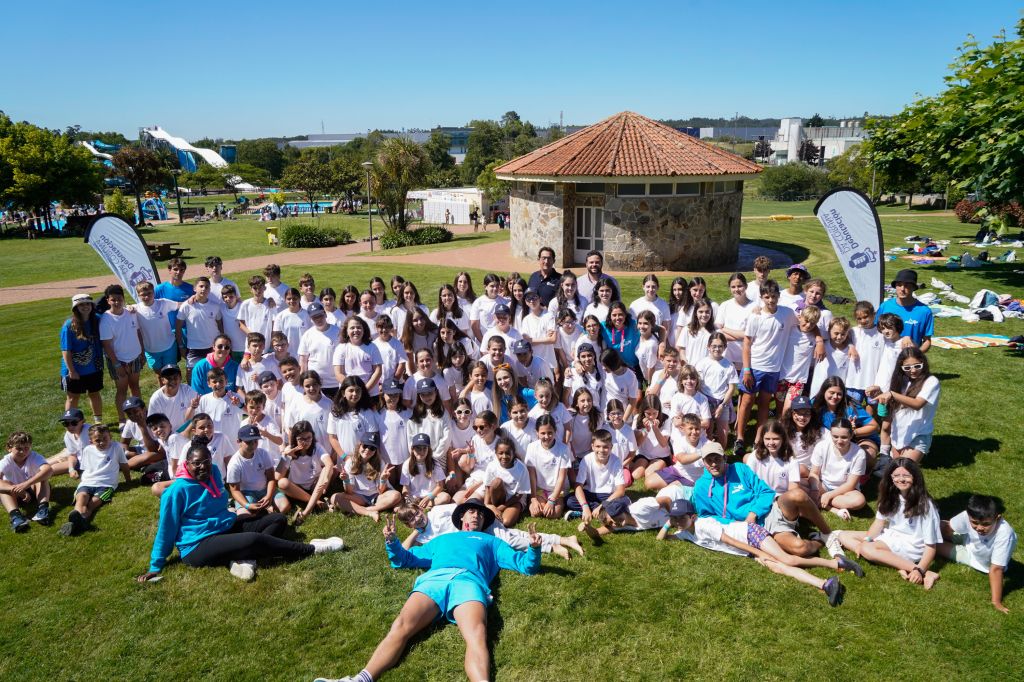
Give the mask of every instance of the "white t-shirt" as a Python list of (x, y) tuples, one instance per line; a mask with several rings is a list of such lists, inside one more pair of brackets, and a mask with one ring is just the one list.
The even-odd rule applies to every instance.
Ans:
[(659, 343), (657, 338), (652, 335), (647, 339), (641, 339), (637, 345), (636, 354), (640, 370), (646, 378), (651, 375), (660, 365), (658, 354)]
[(305, 490), (311, 490), (316, 483), (322, 471), (326, 467), (334, 466), (332, 460), (324, 447), (318, 442), (311, 456), (285, 457), (281, 460), (287, 463), (286, 470), (289, 481), (298, 485)]
[(789, 293), (788, 288), (782, 288), (781, 287), (778, 306), (785, 307), (795, 312), (798, 304), (804, 300), (804, 294), (801, 290), (798, 294), (793, 294)]
[(920, 558), (926, 545), (935, 545), (942, 542), (939, 514), (934, 502), (929, 501), (927, 514), (908, 519), (904, 513), (905, 503), (904, 497), (900, 496), (898, 509), (891, 515), (887, 516), (877, 513), (875, 519), (887, 521), (887, 527), (878, 538), (884, 542), (886, 534), (896, 534), (902, 542), (902, 548), (911, 556)]
[(669, 416), (691, 414), (695, 414), (703, 421), (711, 419), (710, 405), (706, 396), (702, 393), (698, 392), (692, 396), (680, 391), (671, 398)]
[[(545, 339), (555, 328), (556, 324), (553, 315), (544, 312), (540, 317), (530, 313), (523, 317), (519, 328), (522, 336), (528, 337), (532, 340)], [(542, 360), (552, 369), (556, 368), (555, 343), (532, 343), (534, 357)]]
[(275, 314), (273, 318), (273, 331), (280, 331), (285, 334), (288, 340), (289, 350), (292, 354), (298, 355), (298, 350), (302, 335), (306, 330), (313, 327), (308, 313), (302, 308), (296, 313), (292, 313), (287, 307)]
[(535, 354), (532, 359), (530, 365), (523, 365), (525, 372), (525, 380), (527, 386), (535, 386), (541, 378), (545, 378), (554, 383), (553, 367), (544, 360)]
[(379, 494), (378, 478), (370, 478), (367, 474), (367, 468), (365, 463), (360, 473), (355, 473), (356, 467), (356, 459), (351, 457), (344, 460), (344, 469), (349, 478), (349, 482), (353, 487), (356, 492), (367, 497), (372, 497)]
[(582, 315), (578, 316), (578, 320), (581, 324), (586, 317), (592, 315), (596, 317), (600, 323), (606, 322), (610, 307), (596, 300), (592, 300), (586, 307)]
[(409, 458), (410, 454), (406, 425), (411, 414), (410, 410), (405, 409), (400, 411), (384, 410), (378, 413), (378, 423), (380, 427), (381, 441), (381, 458), (389, 464), (400, 466)]
[(279, 282), (276, 286), (267, 281), (264, 297), (271, 299), (279, 306), (284, 304), (285, 297), (290, 287), (283, 282)]
[(25, 462), (20, 465), (16, 463), (12, 454), (5, 455), (0, 462), (0, 478), (9, 483), (16, 485), (23, 483), (38, 473), (40, 467), (47, 463), (45, 458), (37, 452), (32, 449), (26, 458)]
[[(572, 432), (569, 445), (576, 459), (580, 459), (591, 450), (591, 443), (592, 431), (589, 424), (589, 416), (584, 413), (582, 414), (571, 412), (572, 416), (571, 424)], [(595, 429), (596, 430), (604, 427), (603, 420), (599, 415)]]
[(964, 511), (951, 519), (949, 523), (954, 533), (965, 536), (965, 545), (969, 558), (969, 565), (977, 570), (988, 573), (992, 565), (1008, 568), (1013, 553), (1017, 544), (1017, 537), (1014, 530), (1005, 519), (1001, 519), (988, 535), (981, 535), (971, 526), (968, 514)]
[(135, 308), (137, 322), (142, 332), (143, 344), (144, 348), (153, 354), (165, 351), (175, 346), (175, 338), (174, 331), (169, 322), (169, 313), (177, 310), (179, 306), (177, 302), (166, 299), (155, 299), (152, 306), (137, 304)]
[(256, 379), (265, 371), (270, 371), (279, 381), (281, 378), (280, 367), (276, 358), (272, 355), (263, 355), (260, 361), (253, 362), (250, 360), (250, 368), (247, 370), (242, 368), (242, 363), (240, 363), (238, 371), (236, 372), (235, 383), (239, 390), (247, 392), (251, 390), (260, 390), (261, 386), (256, 383)]
[(331, 400), (322, 394), (320, 400), (315, 403), (309, 402), (305, 397), (301, 397), (286, 404), (283, 422), (283, 427), (286, 432), (290, 430), (293, 425), (304, 420), (310, 422), (318, 445), (322, 444), (326, 447), (329, 442), (327, 425), (332, 406)]
[[(215, 432), (207, 446), (211, 453), (213, 463), (219, 470), (223, 478), (227, 473), (226, 469), (228, 460), (236, 450), (236, 438), (228, 439), (223, 433)], [(189, 438), (180, 440), (181, 447), (177, 455), (177, 462), (184, 461), (192, 442)], [(170, 446), (173, 439), (168, 439), (168, 445)], [(171, 472), (173, 477), (175, 472)]]
[(916, 436), (926, 436), (931, 435), (934, 428), (934, 418), (939, 403), (940, 387), (938, 378), (934, 375), (930, 375), (925, 380), (917, 397), (922, 398), (927, 402), (919, 409), (915, 410), (901, 405), (895, 410), (889, 409), (892, 416), (892, 424), (891, 435), (893, 447), (899, 449), (908, 447)]
[(719, 361), (715, 361), (710, 356), (702, 358), (697, 364), (696, 368), (701, 378), (702, 392), (720, 401), (732, 396), (731, 395), (730, 385), (738, 383), (736, 370), (732, 363), (724, 357)]
[(421, 467), (415, 475), (410, 475), (410, 468), (413, 462), (410, 457), (402, 466), (401, 470), (400, 483), (405, 489), (407, 495), (414, 499), (422, 498), (433, 490), (439, 482), (443, 484), (446, 478), (445, 469), (441, 463), (435, 463), (430, 479), (426, 476)]
[(635, 453), (637, 449), (637, 442), (632, 427), (625, 422), (620, 429), (615, 429), (609, 423), (604, 427), (612, 434), (612, 455), (619, 458), (620, 462), (624, 462), (631, 452)]
[(816, 336), (810, 332), (802, 332), (797, 324), (790, 330), (789, 339), (784, 351), (780, 374), (781, 379), (791, 382), (805, 382), (810, 375), (811, 364), (816, 343)]
[(335, 349), (339, 341), (340, 331), (337, 327), (328, 324), (324, 330), (320, 330), (315, 327), (311, 327), (302, 333), (297, 352), (300, 357), (307, 356), (307, 368), (317, 372), (320, 377), (322, 386), (326, 388), (335, 388), (340, 385), (334, 373), (333, 362)]
[(609, 372), (605, 373), (604, 391), (605, 405), (612, 399), (618, 399), (626, 409), (630, 404), (635, 402), (639, 394), (639, 386), (637, 378), (634, 372), (627, 368), (620, 374)]
[(577, 303), (575, 299), (571, 299), (567, 300), (564, 306), (559, 305), (557, 296), (551, 299), (547, 308), (547, 312), (553, 317), (557, 316), (558, 310), (562, 307), (570, 309), (576, 314), (578, 320), (582, 319), (581, 313), (585, 310), (591, 299), (578, 292), (579, 294), (579, 302)]
[(556, 332), (556, 341), (554, 348), (562, 351), (565, 357), (571, 360), (576, 358), (576, 343), (583, 333), (583, 328), (577, 325), (571, 333), (566, 333), (561, 326), (558, 326)]
[(790, 332), (797, 324), (796, 314), (791, 309), (780, 305), (774, 315), (764, 312), (748, 317), (745, 336), (752, 339), (750, 368), (764, 372), (780, 372), (783, 356)]
[[(718, 311), (715, 317), (715, 325), (717, 329), (727, 328), (736, 331), (744, 331), (747, 319), (755, 307), (759, 307), (753, 298), (744, 305), (740, 305), (732, 298), (719, 305)], [(724, 357), (734, 365), (742, 363), (742, 341), (735, 341), (729, 340)], [(750, 294), (750, 289), (748, 284), (748, 297)]]
[(378, 337), (373, 340), (372, 344), (377, 351), (380, 358), (381, 370), (381, 382), (394, 377), (399, 364), (403, 364), (407, 362), (408, 356), (404, 348), (399, 340), (392, 336), (388, 341), (384, 341)]
[(804, 466), (810, 469), (811, 465), (811, 460), (814, 448), (822, 441), (830, 441), (830, 435), (827, 429), (821, 427), (819, 438), (813, 445), (805, 445), (804, 435), (798, 432), (789, 440), (794, 453), (794, 457), (800, 465)]
[(590, 452), (583, 457), (576, 474), (576, 482), (583, 487), (585, 491), (597, 494), (611, 494), (617, 486), (625, 484), (622, 464), (618, 457), (610, 455), (607, 464), (602, 465), (598, 462), (594, 453)]
[(800, 479), (799, 463), (795, 457), (791, 457), (788, 461), (784, 461), (777, 457), (770, 455), (760, 460), (752, 451), (744, 458), (744, 462), (770, 487), (778, 494), (784, 493), (788, 490), (791, 483), (798, 483)]
[(710, 338), (710, 333), (707, 329), (700, 327), (695, 335), (691, 334), (688, 327), (678, 329), (676, 337), (676, 344), (683, 352), (686, 364), (695, 365), (702, 359), (709, 356), (708, 346)]
[(224, 286), (229, 284), (235, 287), (236, 294), (241, 294), (238, 285), (231, 280), (223, 276), (220, 281), (216, 283), (211, 277), (210, 282), (210, 296), (219, 300), (222, 298), (222, 291)]
[[(279, 423), (267, 413), (266, 409), (267, 403), (264, 408), (264, 413), (261, 418), (257, 423), (258, 427), (277, 437), (283, 437)], [(258, 447), (269, 454), (275, 467), (280, 460), (280, 446), (274, 443), (267, 437), (261, 437)], [(244, 423), (249, 423), (248, 419), (244, 419)]]
[[(559, 473), (562, 469), (571, 470), (571, 455), (567, 446), (557, 440), (550, 450), (545, 449), (539, 440), (528, 445), (525, 461), (526, 466), (534, 468), (538, 488), (550, 492), (554, 492)], [(569, 479), (569, 472), (567, 471), (564, 478), (563, 490), (568, 489)]]
[(175, 396), (168, 396), (162, 387), (155, 391), (149, 399), (148, 415), (163, 413), (171, 423), (172, 429), (176, 430), (185, 423), (185, 416), (193, 400), (198, 394), (188, 385), (181, 383)]
[(187, 333), (187, 348), (192, 349), (203, 349), (212, 348), (215, 339), (219, 332), (217, 321), (222, 319), (222, 304), (211, 297), (205, 304), (198, 301), (192, 303), (183, 303), (179, 306), (177, 319), (184, 322)]
[(672, 419), (666, 419), (659, 429), (665, 438), (666, 443), (664, 446), (660, 445), (656, 435), (652, 433), (647, 429), (640, 429), (633, 432), (638, 435), (643, 434), (643, 440), (637, 439), (637, 454), (651, 461), (664, 458), (671, 457), (672, 453), (671, 444), (671, 437), (673, 432)]
[[(462, 313), (461, 317), (455, 318), (451, 312), (445, 314), (445, 319), (451, 319), (462, 332), (468, 336), (472, 336), (471, 325), (469, 313), (469, 308), (462, 308)], [(429, 319), (436, 324), (440, 324), (442, 320), (438, 319), (439, 309), (435, 309), (429, 314)]]
[(524, 458), (529, 444), (537, 439), (537, 434), (532, 421), (528, 418), (525, 428), (520, 429), (510, 420), (505, 422), (500, 426), (506, 435), (514, 440), (516, 444), (517, 456), (520, 459)]
[(858, 360), (848, 362), (845, 380), (847, 387), (862, 390), (874, 384), (876, 375), (881, 361), (885, 340), (875, 327), (869, 328), (854, 327), (851, 332), (852, 342), (859, 356)]
[(265, 347), (269, 349), (271, 345), (271, 336), (273, 329), (273, 322), (274, 316), (277, 311), (277, 307), (269, 307), (266, 303), (267, 298), (263, 303), (259, 303), (251, 297), (241, 303), (238, 310), (237, 319), (243, 322), (251, 332), (258, 332), (264, 335)]
[(224, 434), (233, 443), (237, 438), (238, 431), (244, 416), (244, 404), (235, 405), (231, 400), (232, 393), (228, 392), (222, 397), (217, 397), (213, 392), (201, 396), (197, 413), (202, 412), (207, 414), (213, 419), (215, 432)]
[(362, 434), (369, 432), (379, 433), (381, 429), (378, 413), (368, 409), (359, 411), (349, 411), (340, 417), (335, 416), (332, 410), (328, 418), (328, 431), (338, 440), (342, 454), (351, 455), (357, 454), (360, 441)]
[(889, 390), (893, 373), (895, 369), (896, 362), (902, 349), (900, 342), (887, 340), (883, 338), (883, 345), (877, 371), (875, 376), (874, 383), (884, 392)]
[(833, 346), (831, 340), (825, 340), (825, 359), (815, 365), (810, 390), (810, 395), (816, 395), (825, 381), (829, 378), (835, 376), (845, 379), (849, 362), (848, 348), (840, 349)]
[(484, 390), (479, 392), (471, 390), (467, 395), (468, 400), (469, 399), (474, 416), (478, 415), (485, 411), (494, 411), (492, 398), (489, 390), (485, 388)]
[(649, 301), (644, 297), (639, 297), (629, 304), (629, 311), (634, 320), (640, 312), (647, 310), (651, 311), (655, 316), (656, 324), (669, 326), (671, 315), (669, 306), (666, 301), (658, 297), (653, 301)]
[(508, 331), (502, 331), (496, 326), (492, 326), (484, 331), (481, 341), (481, 348), (487, 349), (490, 338), (500, 336), (505, 342), (506, 355), (513, 355), (512, 348), (514, 342), (522, 338), (520, 331), (513, 327), (509, 327)]
[(178, 433), (171, 433), (166, 440), (157, 441), (162, 445), (167, 456), (166, 461), (167, 469), (170, 480), (174, 480), (179, 460), (183, 457), (190, 443), (189, 439)]
[(564, 443), (565, 425), (571, 421), (572, 417), (571, 413), (560, 403), (556, 404), (554, 408), (550, 413), (545, 411), (538, 403), (532, 407), (528, 413), (528, 417), (534, 425), (539, 417), (545, 414), (549, 414), (554, 419), (556, 427), (555, 441), (559, 443)]
[(516, 459), (510, 469), (504, 468), (496, 459), (486, 466), (484, 473), (484, 485), (489, 485), (496, 479), (500, 479), (505, 486), (506, 500), (516, 495), (527, 495), (531, 493), (528, 469), (522, 461)]
[(116, 442), (112, 442), (106, 451), (99, 450), (95, 445), (88, 445), (79, 456), (79, 465), (81, 472), (79, 485), (103, 488), (117, 488), (120, 471), (120, 465), (127, 464), (127, 458), (121, 445)]
[(115, 315), (109, 311), (100, 316), (100, 340), (105, 341), (112, 340), (115, 357), (120, 362), (132, 362), (137, 359), (142, 352), (142, 347), (139, 340), (139, 326), (135, 315), (126, 311), (119, 315)]
[(862, 476), (866, 471), (866, 456), (863, 450), (856, 444), (851, 444), (849, 451), (844, 456), (837, 452), (830, 438), (825, 436), (816, 445), (811, 456), (811, 467), (821, 467), (820, 480), (827, 490), (832, 490), (844, 485), (851, 474)]
[[(687, 455), (698, 454), (707, 442), (706, 435), (702, 431), (696, 445), (691, 444), (684, 434), (677, 429), (673, 429), (670, 439), (673, 458), (677, 455)], [(681, 474), (692, 482), (696, 482), (704, 472), (703, 460), (699, 455), (694, 461), (687, 463), (674, 462), (672, 466)]]
[(671, 503), (680, 500), (690, 500), (692, 496), (692, 488), (681, 485), (673, 484), (659, 490), (654, 497), (643, 497), (632, 503), (629, 507), (629, 513), (637, 523), (637, 527), (641, 530), (651, 530), (662, 527), (665, 523), (669, 522), (670, 516), (667, 510), (659, 504), (659, 500), (666, 499)]
[(65, 430), (63, 437), (65, 448), (68, 454), (79, 456), (84, 449), (91, 444), (90, 433), (91, 426), (87, 423), (83, 424), (81, 432), (76, 436), (69, 431)]
[(508, 304), (508, 300), (502, 296), (498, 296), (494, 299), (489, 299), (485, 294), (476, 298), (470, 308), (470, 321), (479, 321), (479, 325), (482, 332), (494, 326), (496, 319), (493, 312), (495, 307), (500, 303)]
[[(421, 372), (417, 372), (405, 381), (403, 389), (403, 399), (413, 406), (416, 402), (417, 394), (416, 384), (420, 379), (427, 378)], [(449, 399), (450, 393), (450, 387), (440, 371), (435, 370), (432, 378), (441, 400), (445, 400)]]
[(222, 306), (222, 322), (225, 335), (230, 338), (233, 351), (243, 351), (246, 347), (246, 334), (241, 329), (239, 325), (238, 318), (241, 307), (241, 303), (237, 303), (234, 308), (228, 308), (226, 304)]
[(265, 491), (267, 483), (266, 472), (274, 470), (274, 464), (270, 455), (266, 450), (257, 447), (252, 457), (248, 458), (242, 456), (237, 450), (228, 463), (226, 476), (224, 480), (228, 484), (235, 484), (243, 491)]

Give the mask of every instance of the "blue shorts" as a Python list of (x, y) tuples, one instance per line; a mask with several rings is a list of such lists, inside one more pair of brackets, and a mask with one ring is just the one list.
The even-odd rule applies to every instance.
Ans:
[(753, 390), (747, 390), (741, 377), (739, 384), (739, 389), (742, 393), (755, 394), (765, 392), (763, 393), (775, 394), (777, 390), (779, 381), (779, 372), (766, 372), (758, 370), (752, 370), (754, 382), (754, 386)]
[(152, 353), (145, 351), (146, 363), (151, 370), (158, 371), (164, 366), (172, 364), (177, 364), (178, 360), (178, 350), (176, 344), (172, 344), (168, 349), (160, 352)]
[(492, 597), (486, 589), (481, 587), (476, 581), (467, 575), (465, 569), (449, 568), (429, 571), (418, 578), (413, 587), (413, 592), (418, 592), (430, 598), (439, 608), (440, 616), (445, 618), (450, 622), (455, 623), (454, 610), (461, 604), (472, 601), (481, 602), (486, 608), (490, 605)]
[(114, 493), (114, 488), (112, 487), (79, 485), (75, 491), (75, 496), (82, 493), (88, 494), (92, 497), (99, 499), (104, 503), (108, 503), (112, 500)]

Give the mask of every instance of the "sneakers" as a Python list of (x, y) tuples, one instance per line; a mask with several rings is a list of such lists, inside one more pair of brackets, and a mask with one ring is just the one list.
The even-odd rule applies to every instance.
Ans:
[(856, 562), (842, 555), (837, 557), (838, 567), (840, 571), (847, 572), (851, 572), (859, 578), (864, 578), (864, 572), (861, 566)]
[(339, 551), (345, 547), (342, 538), (336, 536), (324, 539), (313, 539), (309, 542), (314, 548), (314, 553), (317, 554)]
[(741, 439), (737, 439), (734, 444), (733, 454), (737, 457), (741, 457), (746, 454), (747, 450), (745, 442)]
[(809, 534), (809, 539), (822, 543), (831, 557), (835, 558), (839, 556), (845, 556), (844, 551), (839, 539), (839, 531), (835, 531), (825, 534), (818, 531), (815, 531)]
[(827, 579), (821, 589), (825, 592), (830, 606), (835, 607), (842, 603), (845, 592), (845, 588), (841, 583), (838, 578), (833, 576)]
[(357, 682), (357, 677), (347, 676), (342, 678), (325, 678), (319, 677), (314, 680), (314, 682)]
[(229, 568), (231, 575), (241, 580), (248, 582), (254, 580), (256, 573), (256, 562), (252, 560), (231, 561)]
[(563, 516), (563, 520), (569, 521), (571, 520), (578, 519), (582, 518), (582, 511), (568, 510)]
[(59, 535), (67, 537), (79, 534), (88, 527), (88, 522), (77, 510), (73, 510), (69, 515), (67, 522), (62, 525), (58, 531)]
[(48, 503), (43, 502), (39, 504), (35, 513), (31, 519), (31, 521), (39, 523), (44, 526), (48, 526), (51, 522)]
[(10, 512), (10, 522), (12, 530), (16, 533), (21, 533), (27, 531), (30, 525), (29, 521), (18, 511)]

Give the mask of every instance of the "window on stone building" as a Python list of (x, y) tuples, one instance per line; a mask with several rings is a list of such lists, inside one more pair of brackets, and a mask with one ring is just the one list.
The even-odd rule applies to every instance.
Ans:
[(554, 193), (555, 189), (554, 183), (542, 183), (537, 184), (537, 191), (541, 193)]
[(618, 186), (618, 196), (641, 196), (645, 194), (646, 186), (644, 183), (620, 183)]
[(586, 193), (601, 194), (605, 193), (605, 183), (576, 183), (576, 193)]
[(673, 183), (651, 183), (649, 186), (649, 195), (671, 195), (673, 192)]
[(694, 183), (677, 183), (676, 188), (676, 194), (683, 196), (696, 196), (700, 195), (700, 183)]

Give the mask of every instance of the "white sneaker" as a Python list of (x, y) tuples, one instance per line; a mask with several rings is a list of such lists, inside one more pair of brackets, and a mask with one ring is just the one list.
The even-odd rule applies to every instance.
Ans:
[(324, 539), (314, 539), (309, 542), (315, 547), (315, 554), (321, 554), (330, 552), (341, 551), (344, 547), (344, 541), (339, 537), (335, 537), (337, 536)]
[(244, 560), (231, 562), (229, 568), (230, 573), (235, 577), (246, 582), (251, 581), (255, 578), (256, 572), (256, 562), (252, 560)]
[(810, 539), (822, 542), (830, 556), (834, 558), (838, 556), (846, 556), (839, 539), (839, 535), (840, 531), (834, 531), (828, 534), (817, 532), (811, 533)]
[(313, 682), (355, 682), (356, 678), (351, 676), (347, 676), (342, 678), (316, 678)]

